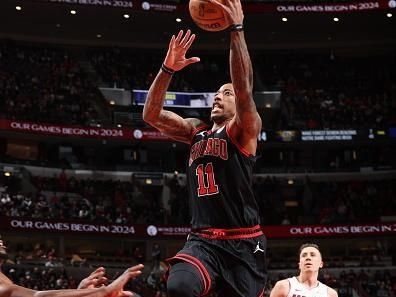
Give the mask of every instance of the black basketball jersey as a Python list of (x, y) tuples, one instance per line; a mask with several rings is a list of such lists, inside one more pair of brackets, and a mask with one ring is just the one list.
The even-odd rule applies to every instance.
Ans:
[(231, 139), (227, 130), (227, 126), (224, 126), (216, 131), (209, 130), (198, 132), (193, 136), (190, 148), (190, 153), (187, 168), (187, 176), (189, 188), (189, 193), (192, 216), (192, 229), (211, 228), (237, 228), (250, 227), (259, 224), (259, 209), (252, 190), (252, 170), (255, 163), (256, 157), (251, 155)]

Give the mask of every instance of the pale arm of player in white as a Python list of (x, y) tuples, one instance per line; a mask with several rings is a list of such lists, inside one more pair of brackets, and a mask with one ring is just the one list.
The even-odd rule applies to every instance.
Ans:
[(337, 291), (336, 291), (333, 289), (329, 287), (328, 288), (328, 297), (338, 297), (338, 295)]
[[(144, 121), (165, 134), (179, 141), (189, 143), (194, 129), (203, 122), (198, 119), (192, 119), (194, 118), (185, 119), (175, 113), (163, 109), (166, 92), (169, 86), (172, 76), (172, 75), (166, 72), (161, 69), (150, 87), (144, 107), (143, 114)], [(168, 51), (164, 63), (166, 67), (174, 71), (178, 71), (189, 65), (201, 61), (198, 57), (185, 58), (185, 54), (191, 46), (195, 38), (195, 34), (191, 34), (189, 29), (183, 37), (183, 32), (181, 29), (177, 36), (173, 35), (170, 41)]]
[[(243, 31), (231, 31), (230, 58), (230, 71), (236, 99), (236, 114), (229, 124), (229, 130), (233, 139), (234, 139), (244, 148), (253, 155), (256, 153), (257, 143), (257, 138), (262, 126), (262, 121), (257, 111), (255, 103), (253, 99), (253, 73), (251, 61), (245, 40)], [(226, 17), (231, 25), (238, 24), (243, 24), (244, 16), (240, 0), (225, 0), (224, 5), (214, 0), (209, 0), (214, 4), (222, 8)]]
[(281, 280), (276, 283), (270, 294), (270, 297), (287, 297), (288, 294), (290, 289), (290, 284), (288, 280), (286, 279), (282, 280)]
[(3, 297), (122, 297), (133, 296), (132, 292), (123, 291), (123, 287), (129, 280), (134, 278), (141, 274), (141, 270), (144, 266), (140, 264), (126, 270), (126, 271), (109, 285), (98, 288), (88, 289), (75, 289), (61, 290), (39, 291), (29, 289), (19, 286), (12, 284), (0, 283), (0, 296)]

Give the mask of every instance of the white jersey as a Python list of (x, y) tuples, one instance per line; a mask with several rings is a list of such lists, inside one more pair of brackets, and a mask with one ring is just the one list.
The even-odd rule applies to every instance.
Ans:
[(288, 279), (290, 286), (289, 295), (288, 293), (287, 297), (328, 297), (328, 287), (319, 281), (317, 286), (313, 288), (307, 288), (304, 284), (300, 283), (296, 277), (291, 277), (293, 278), (288, 278)]

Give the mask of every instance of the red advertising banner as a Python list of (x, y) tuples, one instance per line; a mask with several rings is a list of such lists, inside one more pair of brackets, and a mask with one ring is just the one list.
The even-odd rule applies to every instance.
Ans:
[(302, 1), (300, 3), (294, 2), (278, 4), (272, 3), (249, 3), (244, 6), (245, 11), (249, 13), (262, 13), (266, 12), (289, 13), (347, 13), (365, 11), (370, 11), (392, 9), (396, 8), (396, 1), (392, 0), (378, 0), (376, 1), (348, 1), (337, 3), (306, 3)]
[(70, 221), (45, 220), (24, 218), (20, 218), (0, 217), (0, 230), (18, 232), (16, 231), (33, 232), (68, 233), (81, 234), (104, 235), (112, 235), (116, 236), (120, 235), (127, 236), (133, 236), (141, 238), (148, 237), (186, 237), (191, 230), (191, 227), (180, 226), (128, 225), (111, 224)]
[[(0, 230), (32, 232), (30, 231), (83, 234), (104, 235), (120, 235), (141, 238), (185, 238), (192, 229), (186, 226), (140, 225), (125, 225), (78, 222), (16, 218), (2, 217), (0, 220)], [(392, 235), (396, 234), (396, 223), (374, 223), (372, 224), (335, 225), (277, 226), (267, 226), (262, 228), (265, 235), (269, 238), (289, 238), (312, 237), (327, 237), (342, 236), (346, 237), (357, 236), (377, 236)]]
[(0, 119), (0, 130), (4, 130), (24, 133), (48, 135), (66, 137), (107, 139), (122, 140), (142, 140), (165, 141), (169, 141), (170, 138), (154, 129), (138, 129), (116, 128), (87, 127), (81, 126), (71, 126), (42, 123), (29, 122), (16, 120)]
[(172, 12), (177, 11), (181, 6), (173, 3), (164, 3), (160, 0), (155, 1), (135, 0), (32, 0), (38, 2), (48, 2), (62, 4), (68, 4), (89, 6), (96, 7), (124, 8), (130, 10), (156, 11), (165, 12)]
[(322, 225), (282, 226), (273, 226), (263, 227), (263, 231), (268, 238), (287, 238), (310, 237), (325, 237), (344, 236), (348, 237), (355, 236), (366, 236), (396, 234), (396, 223), (374, 223), (372, 224), (341, 225)]
[[(272, 3), (254, 2), (244, 3), (244, 11), (247, 13), (283, 13), (287, 12), (294, 13), (321, 13), (350, 12), (391, 9), (396, 8), (396, 0), (378, 0), (376, 1), (339, 1), (339, 3), (329, 2), (331, 3), (313, 3), (301, 1), (300, 2), (294, 1), (286, 2), (286, 1), (281, 4)], [(33, 0), (39, 2), (48, 2), (68, 4), (75, 4), (95, 7), (102, 7), (125, 8), (134, 10), (166, 12), (188, 12), (187, 4), (177, 4), (164, 1), (126, 0)]]

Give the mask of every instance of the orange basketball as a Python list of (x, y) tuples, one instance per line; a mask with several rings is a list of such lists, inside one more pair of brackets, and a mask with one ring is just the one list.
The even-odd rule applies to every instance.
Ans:
[[(194, 22), (202, 29), (208, 31), (220, 31), (225, 29), (229, 27), (229, 24), (223, 13), (222, 9), (212, 4), (207, 0), (189, 0), (189, 8), (190, 14)], [(224, 0), (215, 0), (223, 3), (224, 3)]]

